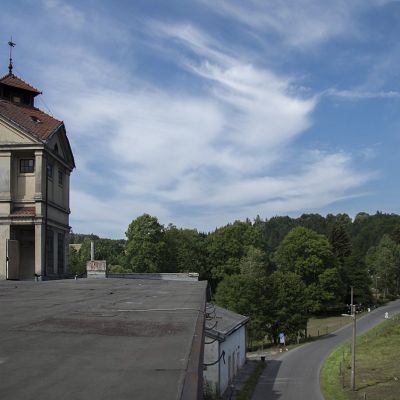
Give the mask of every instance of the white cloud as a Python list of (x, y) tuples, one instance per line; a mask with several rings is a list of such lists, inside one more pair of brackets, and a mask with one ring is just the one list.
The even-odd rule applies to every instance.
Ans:
[[(295, 146), (297, 140), (312, 124), (312, 116), (319, 99), (313, 96), (304, 97), (296, 87), (296, 79), (273, 71), (254, 63), (246, 53), (238, 53), (228, 44), (217, 40), (191, 24), (165, 24), (152, 21), (143, 30), (151, 46), (158, 46), (171, 55), (176, 67), (185, 71), (201, 90), (196, 92), (190, 87), (177, 87), (150, 82), (125, 66), (112, 61), (107, 55), (97, 52), (88, 42), (76, 43), (65, 37), (54, 47), (47, 45), (48, 62), (37, 72), (48, 89), (46, 98), (55, 115), (65, 121), (75, 154), (78, 168), (72, 175), (71, 222), (76, 232), (93, 232), (105, 236), (121, 237), (131, 219), (145, 212), (157, 215), (163, 223), (172, 223), (207, 230), (237, 218), (251, 217), (257, 214), (265, 216), (311, 208), (320, 208), (353, 194), (370, 176), (355, 171), (350, 154), (313, 152), (305, 154)], [(82, 14), (83, 21), (90, 18), (90, 27), (80, 24), (74, 27), (91, 35), (105, 24), (112, 32), (122, 28), (113, 21)], [(306, 42), (320, 41), (331, 34), (316, 27)], [(52, 13), (64, 12), (74, 18), (73, 10), (57, 9), (54, 0), (46, 3)], [(288, 24), (287, 10), (276, 9), (280, 23)], [(294, 40), (295, 29), (286, 37), (289, 42)], [(299, 21), (297, 32), (304, 28)], [(129, 29), (122, 36), (129, 37)]]
[(83, 27), (86, 21), (84, 13), (80, 11), (72, 6), (66, 3), (61, 0), (42, 0), (42, 4), (46, 9), (55, 14), (59, 22), (63, 24), (67, 25), (76, 29)]
[(378, 91), (367, 91), (360, 88), (354, 88), (356, 89), (345, 90), (329, 89), (322, 94), (325, 95), (343, 99), (344, 100), (364, 100), (382, 98), (380, 99), (391, 98), (400, 98), (400, 92), (391, 90), (387, 91), (380, 90)]

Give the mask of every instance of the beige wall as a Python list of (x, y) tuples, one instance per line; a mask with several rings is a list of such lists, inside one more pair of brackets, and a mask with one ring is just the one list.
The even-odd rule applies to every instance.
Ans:
[[(32, 173), (20, 173), (20, 160), (27, 158), (35, 158), (34, 153), (32, 152), (24, 152), (16, 154), (13, 152), (11, 164), (12, 165), (11, 182), (11, 196), (13, 201), (20, 202), (33, 202), (35, 193), (35, 172)], [(35, 171), (36, 171), (37, 166), (35, 162)]]
[[(65, 273), (68, 260), (68, 253), (67, 248), (68, 244), (69, 206), (69, 170), (63, 165), (62, 160), (65, 156), (62, 146), (56, 134), (51, 140), (48, 147), (53, 150), (56, 143), (58, 147), (58, 154), (46, 153), (42, 143), (18, 131), (0, 118), (0, 225), (0, 266), (0, 279), (4, 279), (6, 275), (6, 239), (10, 238), (10, 213), (14, 207), (35, 207), (36, 213), (34, 220), (27, 218), (24, 223), (21, 219), (11, 218), (13, 224), (18, 223), (33, 227), (31, 241), (35, 243), (30, 248), (26, 243), (24, 253), (20, 259), (20, 264), (23, 270), (31, 271), (32, 265), (36, 274), (43, 275), (45, 264), (45, 230), (44, 219), (46, 212), (46, 165), (47, 161), (53, 165), (53, 177), (47, 181), (48, 195), (47, 213), (49, 227), (53, 229), (54, 261), (54, 272), (58, 274), (58, 233), (62, 234), (64, 238), (64, 271)], [(34, 173), (20, 173), (20, 162), (21, 158), (33, 158), (35, 162)], [(59, 184), (58, 170), (62, 171), (62, 184)], [(10, 150), (5, 150), (2, 144), (13, 145)]]
[(15, 130), (8, 126), (0, 122), (0, 144), (4, 143), (5, 144), (18, 144), (22, 143), (27, 144), (33, 142), (27, 137), (19, 133)]

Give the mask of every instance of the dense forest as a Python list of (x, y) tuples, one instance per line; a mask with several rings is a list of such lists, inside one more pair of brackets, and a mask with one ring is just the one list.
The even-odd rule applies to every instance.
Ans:
[(227, 308), (251, 317), (250, 335), (253, 339), (268, 334), (273, 340), (282, 329), (293, 337), (304, 331), (308, 318), (312, 315), (342, 312), (349, 301), (350, 286), (354, 287), (355, 301), (361, 304), (370, 304), (384, 298), (389, 299), (398, 296), (400, 289), (400, 215), (377, 212), (374, 216), (360, 212), (353, 220), (346, 214), (328, 215), (324, 217), (318, 214), (304, 214), (298, 218), (283, 217), (279, 216), (264, 220), (258, 217), (253, 220), (237, 221), (217, 229), (209, 234), (190, 229), (180, 229), (173, 225), (163, 226), (156, 217), (145, 214), (132, 221), (128, 227), (125, 240), (102, 239), (95, 235), (71, 234), (70, 242), (83, 244), (80, 249), (70, 248), (70, 263), (72, 272), (78, 274), (83, 272), (87, 261), (90, 257), (90, 240), (96, 239), (96, 259), (106, 259), (110, 272), (198, 272), (201, 280), (208, 280), (213, 293), (214, 301)]

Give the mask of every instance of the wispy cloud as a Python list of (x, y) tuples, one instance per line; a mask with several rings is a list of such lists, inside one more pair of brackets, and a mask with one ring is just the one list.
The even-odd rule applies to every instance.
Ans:
[(330, 96), (347, 100), (360, 100), (392, 98), (400, 98), (400, 92), (396, 91), (366, 91), (358, 89), (342, 90), (333, 89), (329, 89), (323, 93), (323, 95)]
[(349, 2), (345, 0), (339, 0), (332, 2), (324, 2), (312, 0), (298, 0), (287, 2), (276, 0), (265, 1), (261, 0), (250, 0), (246, 2), (235, 0), (224, 0), (216, 2), (211, 0), (202, 0), (201, 3), (206, 5), (216, 13), (232, 19), (250, 28), (254, 31), (275, 33), (286, 45), (300, 49), (307, 48), (317, 45), (335, 37), (345, 35), (357, 35), (358, 31), (355, 16), (361, 11), (375, 5), (383, 3), (382, 1), (356, 0)]
[[(295, 76), (274, 71), (254, 61), (250, 53), (238, 51), (234, 44), (205, 32), (204, 28), (190, 22), (169, 22), (147, 19), (141, 27), (141, 43), (131, 42), (132, 28), (104, 15), (91, 14), (60, 0), (46, 0), (43, 7), (54, 19), (60, 14), (75, 21), (71, 29), (97, 40), (95, 33), (105, 27), (124, 38), (124, 44), (164, 49), (153, 56), (156, 63), (165, 56), (179, 73), (189, 77), (172, 85), (145, 75), (111, 58), (88, 41), (78, 43), (67, 35), (60, 35), (56, 45), (46, 44), (47, 63), (36, 69), (54, 114), (65, 121), (75, 153), (78, 168), (72, 175), (71, 221), (75, 231), (84, 232), (92, 231), (105, 236), (122, 236), (129, 222), (136, 216), (146, 212), (157, 215), (162, 221), (208, 230), (234, 219), (260, 215), (265, 216), (323, 207), (352, 195), (374, 175), (356, 170), (351, 154), (342, 152), (303, 151), (297, 140), (311, 127), (319, 97), (303, 91)], [(220, 11), (259, 31), (266, 29), (274, 30), (290, 45), (303, 46), (315, 44), (347, 30), (350, 11), (342, 11), (339, 5), (323, 8), (309, 2), (303, 7), (297, 1), (292, 8), (275, 1), (265, 3), (253, 1), (245, 8), (234, 2), (221, 2)], [(311, 29), (305, 22), (307, 15), (316, 20)], [(297, 15), (293, 24), (288, 22)], [(340, 95), (332, 91), (329, 96)]]

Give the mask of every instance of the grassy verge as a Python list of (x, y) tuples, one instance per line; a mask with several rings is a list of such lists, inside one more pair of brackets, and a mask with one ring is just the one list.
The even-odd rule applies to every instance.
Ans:
[(346, 343), (331, 354), (324, 364), (321, 373), (321, 385), (326, 400), (357, 400), (361, 399), (374, 400), (392, 400), (399, 399), (400, 395), (400, 317), (398, 316), (390, 320), (386, 321), (357, 339), (356, 348), (356, 391), (352, 392), (350, 388), (351, 362), (351, 351), (350, 342)]
[(324, 335), (335, 331), (346, 325), (350, 324), (353, 320), (351, 318), (344, 316), (334, 316), (332, 317), (310, 318), (307, 325), (307, 329), (308, 335), (312, 337), (316, 337)]
[(253, 394), (256, 386), (261, 375), (264, 369), (266, 364), (264, 362), (260, 361), (255, 368), (251, 375), (250, 375), (243, 388), (239, 393), (237, 397), (237, 400), (251, 400)]

